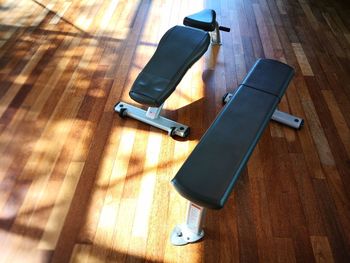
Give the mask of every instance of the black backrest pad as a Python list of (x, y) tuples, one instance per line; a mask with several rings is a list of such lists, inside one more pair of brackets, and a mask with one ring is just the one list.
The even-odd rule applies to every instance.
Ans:
[(245, 78), (242, 83), (243, 85), (270, 93), (277, 96), (281, 99), (288, 85), (294, 74), (294, 69), (291, 67), (281, 62), (275, 60), (269, 59), (259, 59), (255, 64)]
[(139, 103), (154, 107), (159, 107), (172, 93), (186, 72), (207, 50), (210, 42), (210, 37), (208, 33), (197, 29), (181, 26), (175, 26), (167, 31), (161, 39), (153, 56), (138, 76), (133, 85), (129, 93), (130, 97)]
[(260, 84), (253, 88), (241, 84), (236, 93), (222, 110), (178, 172), (172, 181), (173, 185), (180, 194), (187, 199), (201, 206), (214, 209), (219, 209), (223, 207), (236, 181), (246, 164), (259, 139), (262, 134), (288, 85), (289, 81), (281, 81), (281, 86), (276, 91), (278, 96), (271, 94), (271, 86), (266, 86), (266, 79), (273, 79), (281, 74), (285, 74), (285, 78), (290, 79), (294, 71), (291, 67), (276, 61), (270, 60), (259, 60), (252, 68), (258, 68), (258, 71), (250, 71), (248, 80), (253, 80), (254, 84)]
[(207, 31), (214, 31), (217, 22), (216, 21), (216, 13), (214, 10), (210, 9), (206, 9), (196, 13), (188, 16), (184, 18), (183, 23), (184, 25), (189, 26)]

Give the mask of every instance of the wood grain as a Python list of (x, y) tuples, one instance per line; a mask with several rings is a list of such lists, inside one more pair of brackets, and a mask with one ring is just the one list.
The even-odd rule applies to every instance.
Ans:
[[(177, 1), (47, 0), (0, 0), (0, 262), (96, 262), (350, 262), (350, 176), (350, 6), (348, 1), (274, 0), (236, 0)], [(169, 183), (222, 108), (221, 98), (227, 92), (234, 91), (256, 60), (261, 57), (271, 58), (287, 63), (295, 68), (296, 74), (278, 108), (304, 118), (306, 123), (299, 132), (272, 121), (264, 133), (225, 207), (219, 211), (208, 211), (205, 224), (205, 238), (200, 242), (185, 247), (173, 247), (169, 240), (173, 227), (184, 221), (187, 203)], [(115, 103), (121, 100), (134, 104), (128, 93), (135, 79), (154, 52), (161, 37), (170, 27), (182, 23), (183, 17), (205, 8), (215, 8), (220, 25), (231, 27), (231, 33), (221, 33), (223, 45), (210, 47), (204, 56), (192, 66), (164, 105), (163, 115), (191, 126), (189, 139), (172, 139), (163, 132), (131, 119), (122, 119), (112, 110)]]

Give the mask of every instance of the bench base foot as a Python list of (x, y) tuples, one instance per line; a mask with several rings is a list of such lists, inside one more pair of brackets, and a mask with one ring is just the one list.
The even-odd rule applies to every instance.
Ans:
[(171, 235), (171, 243), (176, 246), (180, 246), (185, 245), (189, 243), (193, 243), (201, 239), (204, 235), (204, 231), (202, 229), (201, 232), (199, 234), (192, 231), (187, 225), (188, 224), (180, 224), (182, 225), (177, 225), (174, 229)]
[(158, 116), (154, 118), (147, 117), (147, 111), (144, 110), (123, 102), (120, 102), (115, 105), (114, 110), (119, 113), (120, 117), (130, 117), (150, 125), (168, 132), (169, 135), (171, 136), (188, 137), (190, 129), (188, 126), (184, 125), (163, 117), (162, 116)]
[[(273, 120), (280, 123), (288, 126), (295, 129), (302, 129), (300, 128), (304, 125), (304, 121), (302, 118), (280, 111), (276, 109), (271, 118)], [(224, 95), (223, 100), (223, 104), (225, 104), (235, 95), (231, 93), (228, 93)]]
[(295, 129), (302, 129), (300, 128), (304, 125), (304, 121), (303, 119), (289, 114), (278, 110), (276, 109), (271, 118), (273, 120), (282, 124), (286, 125)]
[(202, 226), (204, 222), (204, 218), (206, 213), (206, 208), (202, 207), (189, 201), (187, 211), (186, 223), (178, 225), (175, 227), (171, 235), (171, 244), (178, 246), (185, 245), (189, 243), (193, 243), (203, 238), (204, 232)]

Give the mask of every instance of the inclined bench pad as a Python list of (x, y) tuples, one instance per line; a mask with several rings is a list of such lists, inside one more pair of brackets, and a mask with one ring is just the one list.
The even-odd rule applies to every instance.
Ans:
[(175, 26), (166, 32), (160, 41), (155, 53), (145, 67), (138, 76), (133, 85), (129, 94), (131, 98), (140, 103), (153, 107), (160, 107), (175, 89), (177, 85), (187, 71), (207, 50), (210, 42), (210, 37), (208, 33), (204, 31), (188, 27), (180, 26)]
[[(294, 70), (287, 65), (276, 61), (263, 59), (258, 61), (242, 83), (249, 83), (252, 87), (241, 84), (237, 91), (224, 108), (204, 135), (198, 144), (173, 179), (172, 182), (177, 191), (184, 197), (190, 201), (196, 204), (207, 208), (218, 209), (222, 208), (227, 200), (237, 179), (244, 168), (259, 139), (268, 123), (287, 87), (290, 79), (293, 75)], [(280, 74), (283, 74), (288, 81), (279, 81), (280, 86), (278, 88), (269, 82)], [(260, 69), (255, 71), (253, 68)]]

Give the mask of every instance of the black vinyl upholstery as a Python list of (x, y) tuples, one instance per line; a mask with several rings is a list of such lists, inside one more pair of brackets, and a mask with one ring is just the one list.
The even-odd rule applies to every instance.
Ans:
[(158, 107), (163, 104), (166, 99), (170, 96), (187, 71), (207, 50), (210, 42), (210, 37), (208, 33), (198, 29), (181, 26), (175, 26), (167, 31), (162, 37), (154, 54), (150, 60), (138, 76), (133, 85), (129, 94), (131, 98), (140, 103), (152, 107)]
[(258, 141), (261, 136), (294, 74), (294, 70), (289, 66), (277, 61), (266, 59), (260, 59), (255, 64), (234, 95), (226, 105), (209, 128), (193, 151), (173, 179), (172, 183), (178, 192), (184, 197), (192, 202), (204, 207), (214, 209), (219, 209), (223, 207), (232, 190), (235, 183), (246, 164)]
[(242, 84), (243, 85), (253, 88), (275, 95), (281, 99), (288, 85), (294, 74), (294, 70), (287, 65), (281, 62), (275, 60), (267, 59), (260, 59), (252, 68), (243, 81)]
[(196, 13), (188, 16), (184, 18), (183, 23), (184, 25), (189, 26), (207, 31), (213, 31), (215, 30), (216, 22), (216, 13), (214, 10), (210, 9), (206, 9)]

